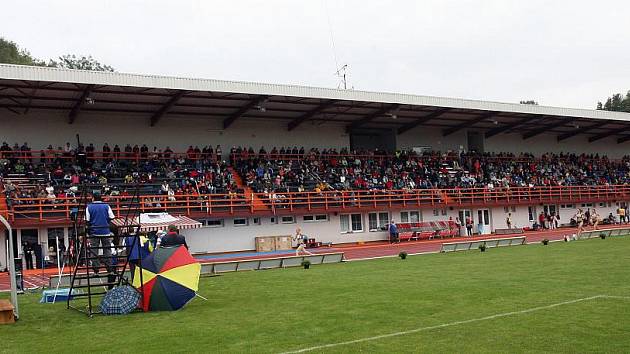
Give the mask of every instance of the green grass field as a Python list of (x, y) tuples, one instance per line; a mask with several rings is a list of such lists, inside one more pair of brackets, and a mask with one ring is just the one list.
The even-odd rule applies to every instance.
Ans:
[[(601, 297), (571, 302), (599, 295), (630, 296), (630, 237), (621, 237), (565, 243), (525, 246), (459, 253), (413, 256), (404, 261), (396, 258), (315, 266), (308, 270), (296, 268), (226, 274), (202, 279), (199, 293), (208, 298), (207, 302), (196, 299), (179, 313), (140, 313), (119, 317), (97, 316), (91, 319), (75, 311), (65, 309), (65, 304), (38, 304), (39, 294), (21, 295), (21, 319), (17, 324), (0, 327), (0, 351), (42, 353), (67, 352), (234, 352), (277, 353), (361, 339), (367, 340), (316, 349), (310, 352), (385, 352), (389, 353), (412, 352), (561, 352), (574, 353), (597, 352), (630, 352), (630, 298)], [(401, 331), (412, 331), (393, 336), (368, 339)], [(512, 312), (512, 314), (489, 318), (484, 317)], [(540, 307), (544, 308), (527, 312), (521, 311)]]

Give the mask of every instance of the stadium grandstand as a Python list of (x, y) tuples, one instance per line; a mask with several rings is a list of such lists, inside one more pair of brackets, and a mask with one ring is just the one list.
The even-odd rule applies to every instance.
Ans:
[[(184, 230), (192, 253), (213, 253), (254, 250), (256, 236), (292, 234), (297, 225), (325, 245), (387, 240), (390, 220), (405, 223), (437, 222), (472, 223), (472, 234), (489, 234), (514, 228), (571, 227), (571, 219), (579, 209), (598, 212), (603, 222), (617, 223), (630, 201), (630, 159), (626, 142), (630, 141), (630, 114), (624, 113), (376, 92), (63, 69), (0, 64), (0, 167), (1, 181), (0, 211), (14, 227), (15, 253), (21, 255), (23, 241), (40, 245), (45, 258), (59, 235), (68, 245), (72, 210), (78, 206), (78, 185), (85, 184), (104, 193), (115, 214), (122, 215), (132, 196), (132, 186), (141, 185), (140, 209), (144, 212), (164, 212), (191, 217), (204, 225), (199, 229)], [(7, 267), (6, 234), (1, 234), (0, 269)], [(466, 236), (465, 227), (449, 236)]]

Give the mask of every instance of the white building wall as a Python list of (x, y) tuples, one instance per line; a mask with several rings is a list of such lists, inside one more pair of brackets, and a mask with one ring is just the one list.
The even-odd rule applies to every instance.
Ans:
[(149, 117), (145, 115), (125, 115), (106, 113), (81, 113), (73, 125), (67, 124), (67, 113), (33, 110), (27, 114), (18, 116), (9, 112), (0, 112), (0, 141), (7, 141), (11, 146), (15, 143), (21, 144), (27, 141), (34, 150), (45, 149), (50, 143), (55, 148), (69, 142), (76, 145), (76, 134), (79, 134), (83, 143), (94, 143), (99, 150), (106, 141), (112, 147), (117, 143), (122, 149), (128, 143), (132, 145), (146, 143), (149, 148), (170, 146), (174, 151), (185, 151), (189, 145), (197, 145), (201, 148), (206, 145), (220, 145), (225, 155), (233, 145), (252, 146), (256, 151), (263, 145), (269, 149), (274, 146), (292, 146), (341, 148), (349, 146), (349, 138), (342, 125), (330, 123), (319, 125), (307, 122), (290, 132), (287, 131), (287, 121), (272, 120), (268, 121), (240, 119), (227, 129), (222, 130), (222, 121), (215, 119), (165, 116), (153, 127), (149, 127)]
[[(518, 133), (498, 134), (488, 139), (484, 139), (484, 147), (486, 152), (532, 153), (537, 156), (547, 152), (558, 153), (594, 153), (603, 154), (613, 158), (619, 158), (630, 153), (630, 144), (617, 144), (616, 137), (605, 138), (592, 143), (588, 143), (588, 136), (580, 135), (558, 142), (556, 134), (542, 134), (526, 140), (522, 140), (522, 134)], [(428, 146), (437, 151), (456, 151), (468, 149), (467, 130), (463, 129), (446, 137), (442, 136), (442, 129), (421, 126), (397, 136), (397, 146), (400, 150), (420, 146)]]
[[(67, 111), (30, 110), (28, 114), (18, 116), (8, 111), (0, 112), (0, 141), (6, 141), (11, 144), (27, 142), (35, 149), (42, 149), (51, 144), (55, 147), (62, 146), (67, 142), (75, 143), (77, 133), (84, 143), (94, 143), (99, 150), (104, 142), (121, 145), (146, 143), (150, 149), (154, 146), (162, 148), (168, 145), (174, 150), (183, 151), (189, 146), (221, 145), (225, 154), (232, 145), (251, 146), (257, 150), (261, 145), (269, 149), (274, 146), (297, 146), (327, 148), (349, 147), (349, 137), (343, 124), (306, 122), (291, 132), (287, 131), (287, 120), (238, 119), (229, 129), (222, 129), (222, 120), (209, 118), (166, 115), (153, 128), (148, 125), (149, 116), (142, 114), (125, 114), (81, 112), (74, 124), (67, 124)], [(556, 134), (544, 134), (525, 140), (517, 133), (497, 135), (485, 140), (485, 151), (521, 153), (528, 152), (538, 155), (546, 152), (597, 153), (617, 158), (627, 154), (630, 149), (626, 144), (617, 144), (614, 136), (588, 144), (587, 136), (576, 136), (557, 143)], [(397, 136), (397, 147), (402, 149), (420, 146), (427, 146), (440, 151), (467, 149), (467, 130), (464, 129), (444, 137), (440, 128), (420, 126)]]
[(617, 144), (616, 137), (605, 138), (592, 143), (588, 143), (588, 136), (582, 135), (578, 135), (560, 142), (557, 141), (557, 134), (541, 134), (535, 137), (525, 140), (522, 139), (522, 134), (500, 134), (485, 140), (485, 150), (490, 151), (518, 153), (532, 153), (536, 156), (549, 152), (556, 153), (596, 153), (606, 155), (612, 158), (619, 158), (630, 153), (630, 145), (626, 144)]
[(333, 244), (363, 242), (382, 240), (387, 238), (387, 232), (369, 232), (368, 227), (368, 213), (362, 213), (363, 219), (363, 232), (341, 233), (340, 214), (328, 213), (328, 221), (318, 222), (304, 222), (301, 216), (294, 216), (296, 223), (271, 223), (271, 217), (262, 217), (260, 226), (253, 224), (253, 217), (248, 218), (249, 226), (235, 226), (232, 219), (224, 219), (224, 227), (205, 227), (198, 229), (185, 230), (181, 232), (185, 237), (192, 253), (207, 253), (255, 250), (255, 237), (262, 236), (269, 236), (294, 235), (297, 227), (301, 227), (302, 233), (321, 242), (332, 242)]

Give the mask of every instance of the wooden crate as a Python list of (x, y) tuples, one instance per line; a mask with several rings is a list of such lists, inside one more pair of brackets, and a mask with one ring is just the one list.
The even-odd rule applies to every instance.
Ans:
[(258, 252), (265, 252), (274, 251), (275, 249), (275, 237), (273, 236), (260, 236), (262, 237), (257, 237), (255, 238), (256, 250)]
[(292, 248), (292, 236), (288, 235), (285, 235), (281, 236), (276, 236), (275, 239), (275, 250), (291, 250)]
[(13, 323), (15, 322), (14, 313), (14, 308), (12, 304), (7, 300), (0, 300), (0, 324), (8, 324)]

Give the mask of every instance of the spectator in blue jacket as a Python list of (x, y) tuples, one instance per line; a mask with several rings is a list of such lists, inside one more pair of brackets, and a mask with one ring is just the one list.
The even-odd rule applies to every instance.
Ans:
[(391, 221), (389, 225), (389, 237), (390, 243), (399, 242), (399, 236), (398, 229), (394, 220), (391, 220)]

